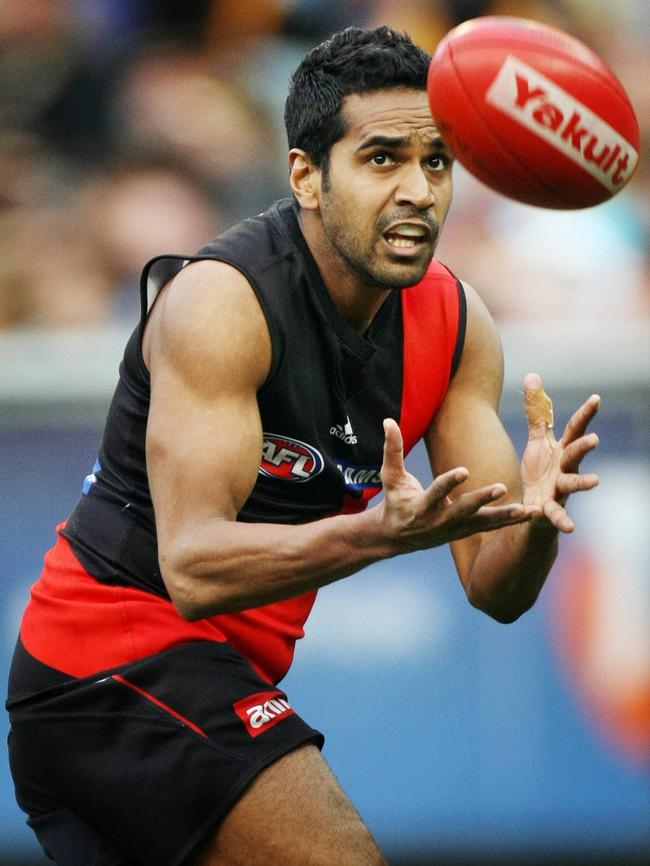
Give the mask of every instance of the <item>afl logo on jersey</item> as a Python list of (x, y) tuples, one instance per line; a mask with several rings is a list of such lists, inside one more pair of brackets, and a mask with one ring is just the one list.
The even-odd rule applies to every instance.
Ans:
[(294, 482), (306, 482), (318, 475), (323, 469), (324, 461), (320, 452), (310, 445), (299, 440), (270, 433), (263, 433), (262, 459), (259, 473), (267, 477)]

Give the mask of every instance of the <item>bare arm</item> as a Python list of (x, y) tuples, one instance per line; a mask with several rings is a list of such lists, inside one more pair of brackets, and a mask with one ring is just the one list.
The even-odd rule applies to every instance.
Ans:
[(595, 434), (584, 434), (598, 408), (599, 400), (594, 395), (577, 410), (558, 442), (544, 420), (537, 420), (543, 413), (540, 407), (545, 396), (539, 376), (530, 373), (525, 379), (526, 409), (529, 425), (529, 441), (520, 467), (511, 443), (497, 415), (502, 385), (502, 357), (500, 345), (490, 316), (477, 295), (468, 287), (468, 332), (462, 363), (427, 438), (427, 444), (434, 472), (443, 471), (450, 466), (463, 465), (469, 469), (468, 480), (452, 492), (452, 498), (463, 495), (467, 486), (480, 487), (501, 481), (499, 504), (522, 502), (527, 509), (534, 509), (533, 519), (502, 528), (492, 533), (480, 532), (452, 542), (451, 549), (460, 578), (471, 603), (501, 621), (513, 621), (534, 603), (557, 555), (558, 533), (573, 531), (573, 525), (564, 507), (568, 494), (593, 487), (599, 482), (594, 474), (578, 474), (579, 465), (584, 456), (599, 443)]
[(237, 523), (235, 518), (254, 486), (261, 458), (262, 430), (255, 393), (268, 375), (271, 357), (270, 338), (264, 317), (248, 281), (238, 272), (222, 263), (204, 262), (187, 266), (163, 292), (153, 309), (145, 332), (144, 353), (151, 375), (151, 402), (147, 433), (147, 467), (155, 512), (161, 572), (170, 596), (183, 616), (193, 619), (283, 599), (340, 578), (386, 553), (386, 547), (364, 535), (364, 521), (343, 516), (299, 526)]
[(360, 514), (334, 516), (303, 525), (238, 523), (235, 519), (255, 484), (261, 456), (262, 432), (256, 394), (268, 374), (272, 352), (266, 322), (251, 287), (240, 273), (222, 263), (202, 262), (187, 266), (164, 291), (151, 312), (142, 348), (151, 374), (151, 403), (147, 434), (147, 467), (156, 517), (160, 566), (168, 592), (182, 616), (194, 619), (284, 599), (342, 578), (375, 561), (420, 547), (435, 546), (466, 534), (529, 518), (534, 511), (519, 505), (489, 508), (482, 507), (493, 499), (493, 489), (469, 491), (448, 508), (448, 495), (466, 476), (466, 469), (442, 473), (427, 490), (402, 472), (399, 429), (394, 421), (387, 421), (383, 474), (386, 495), (382, 503)]

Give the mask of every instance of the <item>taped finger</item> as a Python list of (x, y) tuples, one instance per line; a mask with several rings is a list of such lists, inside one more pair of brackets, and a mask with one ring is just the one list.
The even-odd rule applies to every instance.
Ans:
[(545, 424), (548, 429), (552, 429), (554, 424), (553, 405), (551, 398), (547, 395), (540, 383), (539, 389), (526, 388), (524, 394), (524, 402), (525, 410), (529, 425), (533, 426), (541, 422)]

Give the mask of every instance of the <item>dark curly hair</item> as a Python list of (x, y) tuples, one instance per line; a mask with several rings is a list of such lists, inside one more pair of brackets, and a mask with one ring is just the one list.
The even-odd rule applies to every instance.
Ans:
[(305, 151), (315, 164), (327, 171), (327, 159), (331, 146), (345, 135), (346, 129), (341, 114), (343, 100), (346, 95), (402, 87), (424, 90), (431, 56), (414, 44), (407, 34), (396, 32), (385, 25), (369, 30), (351, 27), (336, 34), (309, 52), (292, 75), (284, 115), (289, 148), (297, 147)]

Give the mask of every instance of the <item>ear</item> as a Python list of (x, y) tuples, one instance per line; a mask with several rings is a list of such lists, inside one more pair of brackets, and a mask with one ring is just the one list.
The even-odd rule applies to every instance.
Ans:
[(321, 169), (315, 165), (307, 153), (299, 148), (294, 148), (289, 151), (290, 186), (301, 208), (307, 210), (317, 210), (320, 203), (321, 179)]

